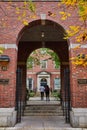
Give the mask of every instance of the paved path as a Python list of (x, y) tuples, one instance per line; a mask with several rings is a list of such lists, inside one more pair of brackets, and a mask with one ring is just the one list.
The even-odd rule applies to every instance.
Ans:
[[(46, 128), (44, 127), (49, 128), (64, 127), (70, 127), (71, 128), (69, 124), (65, 123), (65, 120), (63, 116), (27, 116), (29, 117), (25, 116), (23, 117), (22, 118), (22, 122), (16, 125), (15, 127), (19, 127), (23, 126), (21, 127), (26, 126), (30, 126), (32, 128), (37, 128), (35, 127), (39, 128), (37, 127), (42, 128)], [(31, 104), (56, 104), (57, 103), (58, 105), (58, 101), (56, 101), (56, 99), (52, 97), (51, 96), (50, 101), (46, 102), (46, 100), (45, 98), (42, 102), (40, 98), (41, 97), (37, 97), (33, 98), (30, 98), (30, 99), (28, 103)]]
[[(0, 130), (84, 130), (81, 128), (72, 128), (70, 125), (70, 124), (65, 123), (65, 120), (63, 116), (26, 116), (22, 117), (21, 123), (16, 124), (15, 127), (4, 128), (0, 128)], [(43, 103), (54, 103), (56, 102), (55, 98), (51, 98), (49, 102), (46, 102), (45, 98), (44, 101), (40, 101), (40, 97), (36, 97), (34, 98), (30, 98), (29, 102), (27, 103), (37, 103), (35, 104), (40, 103), (38, 104)], [(86, 130), (87, 130), (87, 129), (83, 129)]]

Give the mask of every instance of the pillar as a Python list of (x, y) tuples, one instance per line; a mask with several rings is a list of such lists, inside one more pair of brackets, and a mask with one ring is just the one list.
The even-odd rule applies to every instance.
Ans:
[[(87, 67), (79, 66), (77, 66), (71, 63), (73, 62), (71, 60), (70, 67), (70, 83), (71, 89), (70, 87), (71, 91), (71, 107), (70, 118), (70, 122), (73, 127), (83, 127), (83, 128), (87, 127)], [(79, 48), (75, 50), (74, 47), (78, 45), (77, 44), (75, 45), (76, 44), (71, 44), (70, 49), (70, 57), (72, 57), (77, 55), (81, 53), (84, 54), (86, 54), (87, 50), (87, 46), (82, 46)]]
[(16, 122), (16, 117), (15, 104), (16, 84), (16, 76), (17, 60), (17, 48), (16, 44), (0, 44), (0, 46), (5, 48), (3, 55), (8, 55), (10, 59), (10, 60), (7, 66), (7, 69), (3, 69), (4, 66), (1, 65), (0, 68), (0, 127), (14, 126)]

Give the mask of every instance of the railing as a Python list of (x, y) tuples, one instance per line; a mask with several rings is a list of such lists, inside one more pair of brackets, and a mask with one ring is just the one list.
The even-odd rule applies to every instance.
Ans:
[(17, 76), (16, 81), (16, 104), (17, 118), (17, 122), (21, 122), (22, 110), (22, 99), (21, 101), (22, 97), (22, 76), (21, 69), (18, 68), (16, 74), (16, 78)]
[(70, 83), (69, 72), (69, 68), (66, 68), (64, 71), (64, 98), (62, 103), (63, 107), (63, 111), (64, 113), (65, 119), (67, 123), (70, 122), (70, 108), (71, 110), (70, 101)]

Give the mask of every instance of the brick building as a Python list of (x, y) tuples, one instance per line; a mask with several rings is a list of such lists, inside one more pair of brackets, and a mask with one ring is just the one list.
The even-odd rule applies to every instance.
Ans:
[[(25, 26), (25, 25), (18, 21), (18, 16), (15, 12), (15, 6), (19, 6), (23, 5), (23, 0), (22, 2), (18, 2), (15, 0), (11, 3), (12, 5), (10, 8), (8, 0), (4, 0), (4, 2), (0, 2), (0, 47), (4, 47), (5, 49), (3, 55), (5, 56), (1, 56), (0, 65), (0, 126), (13, 126), (17, 123), (16, 122), (20, 121), (20, 115), (22, 114), (17, 113), (21, 111), (20, 110), (19, 102), (23, 105), (25, 101), (26, 87), (26, 74), (27, 76), (26, 62), (29, 55), (32, 52), (36, 49), (41, 48), (43, 45), (43, 40), (46, 48), (49, 48), (56, 52), (59, 56), (61, 65), (60, 64), (61, 86), (62, 92), (67, 94), (66, 95), (68, 96), (68, 100), (64, 100), (64, 102), (68, 104), (68, 113), (70, 120), (70, 124), (74, 127), (87, 127), (87, 68), (81, 66), (75, 67), (69, 59), (73, 56), (76, 56), (81, 53), (86, 55), (87, 51), (87, 44), (85, 45), (79, 46), (81, 47), (76, 50), (73, 49), (79, 44), (75, 42), (75, 41), (74, 37), (67, 40), (63, 39), (65, 33), (68, 28), (69, 25), (73, 25), (74, 24), (78, 25), (81, 21), (78, 20), (78, 15), (76, 10), (77, 9), (73, 10), (72, 15), (69, 19), (65, 21), (61, 21), (59, 12), (61, 9), (58, 5), (58, 1), (36, 1), (34, 2), (38, 11), (36, 11), (37, 17), (27, 17), (27, 18), (29, 25)], [(57, 14), (55, 17), (50, 16), (48, 12), (54, 12), (52, 13)], [(5, 59), (7, 64), (2, 64), (1, 60)], [(43, 14), (46, 16), (44, 20), (44, 23), (42, 18)], [(33, 13), (27, 10), (27, 14), (31, 14)], [(48, 71), (45, 71), (41, 73), (47, 73), (48, 75)], [(41, 37), (43, 32), (44, 32), (44, 37)], [(39, 71), (38, 75), (42, 75)], [(5, 24), (4, 23), (3, 25), (4, 21), (6, 21)], [(21, 108), (22, 110), (22, 105)]]
[(39, 58), (41, 59), (39, 59), (41, 63), (39, 64), (41, 65), (35, 65), (31, 68), (27, 70), (27, 88), (30, 90), (35, 90), (39, 91), (40, 85), (43, 85), (48, 84), (51, 89), (54, 90), (60, 90), (60, 65), (59, 68), (56, 68), (55, 63), (52, 59), (49, 59), (49, 54), (48, 56), (44, 56), (42, 60), (42, 57)]

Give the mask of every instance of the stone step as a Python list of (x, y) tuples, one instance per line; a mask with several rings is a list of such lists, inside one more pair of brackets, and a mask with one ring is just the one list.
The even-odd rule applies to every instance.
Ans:
[(31, 105), (27, 105), (25, 108), (24, 112), (24, 116), (63, 116), (63, 112), (61, 106), (57, 104), (53, 105), (54, 104), (38, 104), (40, 105), (36, 104), (38, 105), (33, 104)]
[(59, 109), (55, 109), (57, 110), (25, 110), (26, 113), (32, 113), (30, 112), (39, 113), (62, 113), (63, 111)]
[(63, 116), (63, 113), (36, 113), (33, 112), (29, 113), (24, 113), (24, 116)]
[(15, 128), (11, 127), (3, 128), (4, 127), (0, 128), (0, 130), (87, 130), (87, 128), (67, 128), (69, 127), (64, 128), (66, 127), (62, 128), (63, 127), (51, 128), (52, 127), (44, 128), (40, 127), (36, 128), (28, 126), (29, 127), (24, 127), (20, 128), (22, 127)]
[(61, 106), (55, 105), (27, 105), (25, 108), (25, 110), (53, 110), (62, 109)]

